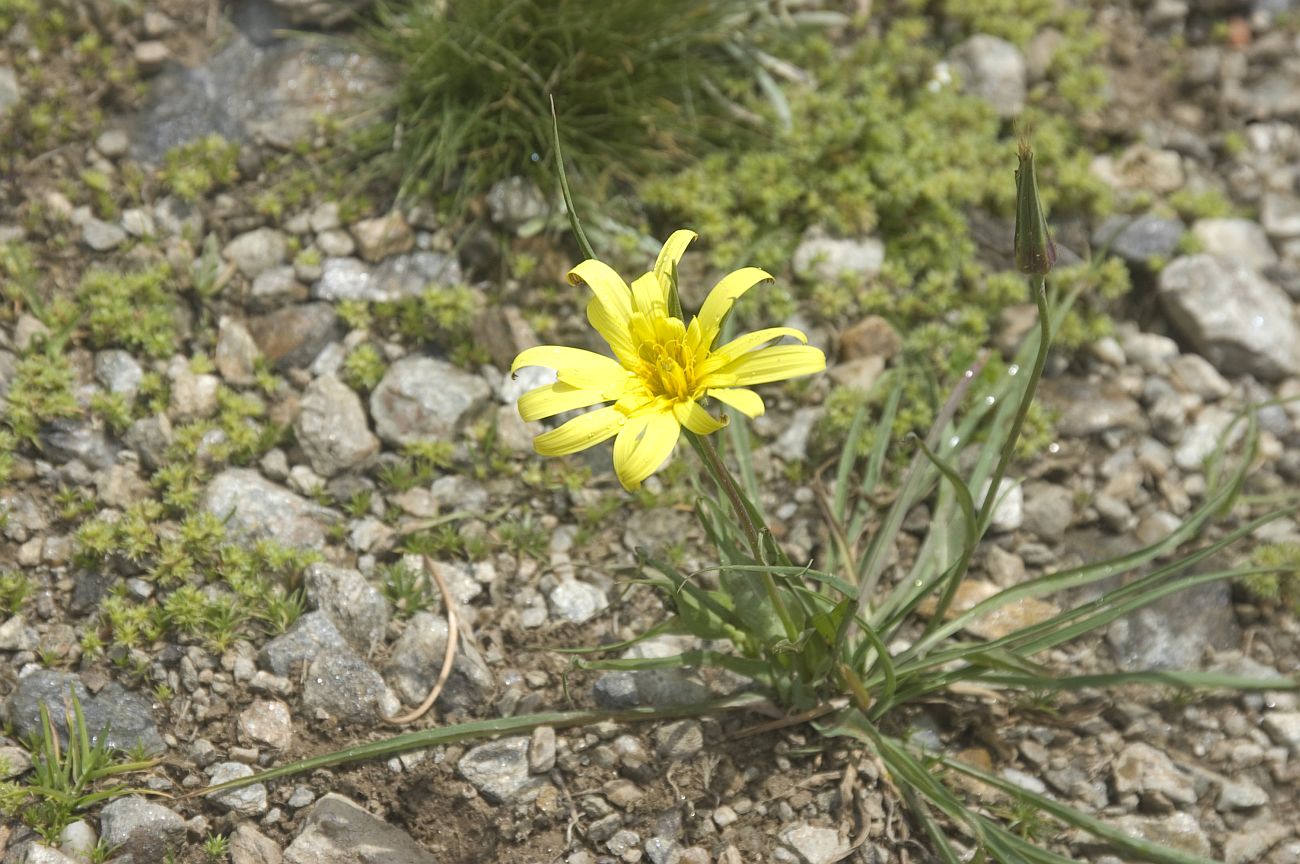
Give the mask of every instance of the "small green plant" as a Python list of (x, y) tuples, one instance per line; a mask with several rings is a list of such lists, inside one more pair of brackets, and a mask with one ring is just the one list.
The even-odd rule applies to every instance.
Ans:
[(29, 577), (23, 571), (0, 571), (0, 609), (10, 616), (18, 614), (21, 610), (24, 601), (31, 591), (31, 585)]
[(381, 582), (381, 589), (384, 595), (390, 602), (399, 617), (408, 617), (418, 612), (435, 608), (434, 595), (424, 568), (411, 568), (403, 559), (397, 562), (380, 568)]
[(387, 365), (377, 348), (368, 342), (354, 348), (346, 357), (343, 366), (343, 380), (351, 387), (364, 393), (370, 392), (379, 383), (387, 369)]
[(76, 290), (76, 298), (85, 315), (86, 332), (91, 344), (96, 347), (119, 347), (138, 350), (151, 357), (167, 357), (176, 350), (176, 297), (168, 288), (173, 275), (165, 262), (144, 269), (126, 272), (106, 269), (92, 269), (83, 276)]
[(18, 816), (48, 842), (56, 842), (63, 829), (90, 807), (135, 791), (122, 784), (110, 782), (123, 775), (145, 771), (155, 764), (156, 760), (124, 759), (110, 749), (102, 732), (93, 735), (87, 727), (80, 703), (75, 693), (69, 693), (65, 714), (68, 742), (63, 745), (46, 703), (40, 703), (41, 728), (27, 744), (33, 763), (30, 775), (20, 780), (0, 783), (0, 811), (11, 817)]
[(1251, 563), (1258, 571), (1245, 576), (1240, 581), (1244, 588), (1252, 595), (1259, 599), (1278, 603), (1291, 610), (1293, 614), (1300, 616), (1300, 543), (1271, 543), (1258, 547), (1251, 556)]
[(174, 194), (183, 200), (192, 202), (209, 193), (236, 181), (239, 176), (238, 168), (239, 146), (217, 135), (211, 135), (172, 149), (165, 154), (161, 177), (164, 185)]
[(230, 850), (229, 839), (225, 836), (211, 833), (206, 836), (203, 845), (203, 852), (209, 864), (218, 864), (226, 859)]

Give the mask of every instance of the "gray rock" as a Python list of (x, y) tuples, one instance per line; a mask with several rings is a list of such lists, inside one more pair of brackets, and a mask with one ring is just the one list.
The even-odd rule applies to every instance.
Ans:
[(202, 237), (205, 224), (202, 213), (195, 204), (170, 195), (155, 203), (153, 210), (153, 216), (156, 224), (165, 236), (190, 238), (196, 241)]
[(1164, 309), (1174, 327), (1206, 358), (1225, 374), (1251, 374), (1266, 381), (1300, 374), (1300, 330), (1294, 319), (1292, 303), (1284, 292), (1244, 265), (1230, 266), (1209, 254), (1178, 258), (1160, 273), (1159, 292)]
[(214, 355), (214, 362), (218, 371), (227, 382), (236, 385), (247, 385), (253, 383), (256, 362), (260, 354), (255, 340), (241, 321), (224, 315), (219, 322), (218, 337)]
[(1167, 259), (1177, 252), (1179, 243), (1186, 230), (1185, 224), (1178, 219), (1147, 214), (1136, 218), (1117, 216), (1106, 218), (1094, 233), (1093, 240), (1094, 245), (1105, 248), (1130, 264), (1145, 265), (1155, 259)]
[(31, 769), (33, 762), (27, 750), (21, 746), (0, 746), (0, 780), (7, 780), (21, 776)]
[(130, 130), (133, 156), (143, 161), (156, 162), (171, 148), (215, 133), (235, 142), (259, 138), (277, 147), (286, 147), (313, 134), (321, 118), (354, 111), (373, 98), (383, 76), (378, 62), (343, 44), (306, 38), (271, 39), (261, 47), (236, 30), (221, 49), (195, 68), (173, 64), (153, 81), (144, 109), (134, 118)]
[(241, 739), (254, 746), (266, 747), (279, 751), (286, 750), (292, 742), (293, 731), (291, 714), (288, 705), (278, 700), (258, 699), (240, 713), (238, 719), (238, 729)]
[[(393, 648), (383, 673), (393, 681), (395, 689), (407, 704), (417, 704), (423, 701), (437, 679), (446, 649), (448, 628), (445, 618), (428, 612), (420, 612), (413, 616)], [(457, 651), (450, 676), (436, 703), (443, 711), (469, 712), (480, 708), (491, 698), (495, 685), (493, 675), (477, 651)]]
[(105, 470), (113, 466), (119, 448), (108, 439), (103, 432), (86, 422), (73, 419), (59, 419), (50, 423), (41, 431), (40, 436), (47, 456), (61, 462), (77, 459), (92, 469)]
[(327, 28), (346, 23), (354, 16), (370, 4), (371, 0), (270, 0), (272, 6), (284, 14), (290, 24), (300, 27)]
[(654, 731), (655, 751), (658, 758), (671, 762), (687, 759), (697, 755), (704, 747), (703, 729), (697, 720), (682, 720), (665, 724)]
[(382, 642), (389, 618), (388, 602), (379, 591), (369, 584), (359, 571), (316, 562), (307, 568), (303, 580), (309, 606), (322, 611), (331, 619), (348, 642), (360, 653), (369, 656)]
[(600, 707), (614, 710), (636, 707), (641, 704), (636, 675), (640, 673), (619, 670), (602, 673), (593, 685), (593, 698)]
[(529, 223), (546, 217), (549, 211), (546, 201), (541, 192), (531, 180), (519, 176), (515, 176), (496, 182), (488, 192), (487, 200), (490, 216), (493, 222), (509, 232), (516, 232)]
[[(1206, 460), (1217, 448), (1236, 417), (1235, 413), (1217, 405), (1210, 405), (1200, 411), (1195, 420), (1184, 432), (1173, 454), (1174, 463), (1186, 472), (1198, 472), (1204, 469)], [(1230, 443), (1241, 438), (1245, 431), (1243, 424), (1237, 424), (1229, 438)]]
[(798, 855), (803, 864), (829, 864), (842, 860), (849, 850), (849, 844), (832, 828), (814, 826), (804, 823), (797, 823), (781, 832), (781, 839), (784, 844)]
[(138, 455), (146, 468), (157, 469), (163, 462), (167, 448), (171, 445), (174, 436), (170, 421), (164, 413), (138, 419), (128, 429), (123, 438), (124, 443)]
[(797, 409), (771, 446), (771, 453), (788, 462), (798, 462), (806, 459), (808, 446), (814, 428), (824, 412), (824, 408), (818, 406)]
[(1227, 650), (1240, 646), (1240, 631), (1232, 609), (1229, 586), (1223, 582), (1215, 582), (1177, 592), (1112, 623), (1105, 634), (1117, 663), (1124, 670), (1153, 669), (1185, 669), (1200, 667), (1205, 649)]
[(78, 861), (65, 855), (62, 851), (40, 843), (34, 843), (28, 845), (22, 855), (21, 864), (78, 864)]
[(1282, 240), (1300, 237), (1300, 200), (1293, 196), (1272, 192), (1265, 192), (1261, 204), (1261, 220), (1263, 229), (1272, 238)]
[(1134, 329), (1123, 332), (1121, 344), (1127, 359), (1138, 364), (1145, 371), (1153, 375), (1167, 375), (1171, 363), (1179, 356), (1180, 352), (1177, 342), (1164, 335), (1139, 332)]
[(229, 835), (231, 864), (282, 864), (283, 854), (278, 844), (247, 823), (242, 823)]
[(111, 682), (83, 704), (83, 712), (87, 727), (96, 738), (101, 735), (106, 745), (116, 750), (127, 751), (139, 748), (148, 755), (160, 755), (166, 751), (166, 746), (155, 724), (151, 700), (137, 693), (126, 690), (115, 682)]
[(254, 278), (249, 293), (249, 302), (258, 309), (270, 309), (292, 302), (296, 302), (307, 299), (308, 293), (306, 288), (298, 282), (295, 267), (288, 265), (267, 268)]
[(1194, 816), (1185, 812), (1176, 812), (1166, 816), (1125, 816), (1115, 820), (1114, 825), (1131, 836), (1200, 856), (1209, 856), (1212, 851), (1210, 842)]
[(345, 651), (349, 649), (347, 641), (324, 612), (308, 612), (300, 617), (288, 630), (268, 642), (258, 654), (258, 663), (279, 676), (296, 677), (302, 668), (321, 653)]
[(1251, 220), (1239, 218), (1204, 218), (1196, 221), (1192, 227), (1193, 233), (1204, 252), (1260, 271), (1278, 262), (1278, 257), (1261, 225)]
[(106, 804), (100, 814), (100, 832), (102, 840), (115, 854), (114, 861), (126, 864), (151, 864), (165, 860), (166, 856), (183, 847), (186, 835), (186, 824), (182, 817), (168, 808), (136, 796), (115, 799)]
[(345, 651), (327, 650), (316, 656), (307, 669), (302, 694), (303, 707), (311, 715), (319, 716), (324, 715), (344, 723), (373, 723), (384, 710), (387, 691), (381, 676), (349, 648)]
[(515, 406), (519, 398), (528, 392), (536, 388), (554, 383), (557, 379), (556, 370), (547, 367), (527, 366), (512, 374), (506, 372), (497, 393), (499, 400), (509, 406)]
[(170, 386), (169, 413), (173, 420), (187, 421), (205, 418), (214, 414), (218, 406), (217, 396), (221, 381), (214, 375), (206, 373), (194, 374), (186, 357), (178, 356), (168, 365), (167, 374)]
[(93, 218), (89, 218), (82, 226), (82, 240), (85, 245), (97, 252), (104, 252), (109, 251), (119, 246), (126, 241), (128, 234), (122, 227)]
[(596, 586), (571, 578), (560, 580), (548, 595), (552, 614), (567, 621), (581, 623), (590, 619), (608, 607), (608, 600), (603, 591)]
[(59, 833), (60, 848), (80, 864), (87, 864), (92, 860), (92, 855), (99, 839), (97, 833), (90, 823), (81, 818), (70, 823)]
[(146, 238), (154, 237), (157, 232), (155, 221), (149, 212), (140, 208), (128, 208), (121, 213), (121, 226), (131, 237)]
[(1052, 543), (1061, 540), (1074, 517), (1074, 493), (1064, 486), (1039, 482), (1029, 483), (1026, 489), (1026, 496), (1024, 528), (1045, 542)]
[[(331, 259), (346, 259), (350, 261), (356, 261), (352, 257), (356, 250), (357, 245), (350, 234), (340, 228), (335, 228), (318, 233), (315, 241), (317, 247), (323, 255)], [(322, 266), (319, 279), (324, 277), (326, 267)]]
[(414, 234), (400, 211), (393, 211), (385, 215), (359, 221), (352, 226), (351, 231), (362, 259), (374, 263), (393, 256), (411, 251), (415, 244)]
[[(265, 784), (256, 783), (233, 789), (209, 794), (205, 796), (223, 809), (244, 816), (258, 816), (268, 811), (268, 796)], [(250, 777), (255, 773), (249, 765), (238, 762), (228, 761), (215, 764), (208, 772), (212, 786), (239, 779)]]
[(1105, 383), (1099, 385), (1075, 379), (1061, 378), (1043, 382), (1039, 389), (1044, 401), (1060, 412), (1057, 429), (1065, 437), (1084, 438), (1112, 431), (1137, 431), (1145, 428), (1146, 422), (1142, 409), (1138, 402), (1114, 385)]
[(248, 323), (249, 330), (266, 359), (280, 369), (308, 367), (320, 352), (343, 335), (339, 320), (332, 303), (308, 303), (283, 308), (251, 319)]
[(1192, 393), (1207, 401), (1214, 401), (1228, 396), (1231, 392), (1231, 385), (1208, 361), (1196, 354), (1183, 354), (1174, 360), (1171, 369), (1171, 380), (1181, 391)]
[[(1024, 490), (1020, 483), (1004, 477), (1000, 482), (990, 519), (990, 529), (996, 532), (1004, 533), (1014, 531), (1021, 527), (1025, 519)], [(976, 506), (981, 506), (988, 495), (991, 481), (984, 481)]]
[(1142, 742), (1136, 742), (1126, 745), (1116, 758), (1113, 768), (1115, 790), (1122, 795), (1132, 791), (1143, 795), (1159, 793), (1175, 803), (1192, 804), (1197, 800), (1194, 779), (1188, 774), (1176, 768), (1168, 756), (1150, 745)]
[(1215, 806), (1216, 810), (1223, 812), (1235, 810), (1246, 810), (1260, 807), (1268, 803), (1270, 799), (1268, 792), (1252, 781), (1244, 777), (1224, 778)]
[(403, 831), (374, 816), (349, 799), (337, 794), (331, 793), (320, 798), (307, 813), (303, 829), (284, 852), (284, 864), (438, 864), (439, 860), (422, 848)]
[(490, 397), (490, 389), (482, 378), (467, 373), (444, 361), (425, 357), (409, 357), (392, 364), (370, 396), (370, 410), (379, 436), (388, 443), (400, 446), (426, 439), (448, 439), (453, 436), (462, 420), (483, 407)]
[(237, 236), (230, 241), (222, 250), (223, 257), (235, 265), (245, 277), (252, 279), (268, 269), (282, 264), (286, 259), (288, 248), (286, 236), (278, 230), (262, 227)]
[(830, 237), (818, 229), (812, 228), (805, 233), (792, 258), (792, 265), (796, 275), (805, 279), (833, 282), (845, 277), (859, 279), (872, 277), (879, 273), (883, 265), (885, 253), (883, 242), (874, 237), (855, 239), (839, 239)]
[(321, 548), (325, 541), (324, 525), (338, 520), (338, 515), (264, 478), (255, 469), (233, 468), (224, 471), (213, 479), (203, 494), (202, 506), (209, 512), (226, 521), (227, 529), (235, 535), (250, 540), (270, 538), (286, 546), (315, 549)]
[(377, 265), (371, 265), (355, 258), (329, 258), (324, 262), (322, 276), (312, 287), (312, 298), (323, 300), (360, 300), (368, 302), (391, 302), (410, 297), (418, 297), (431, 287), (455, 284), (462, 281), (463, 276), (456, 257), (435, 252), (421, 251), (390, 258)]
[(511, 736), (476, 746), (465, 753), (457, 763), (457, 772), (491, 802), (499, 804), (528, 798), (528, 792), (535, 792), (544, 781), (530, 774), (528, 753), (531, 740), (526, 736)]
[(0, 118), (6, 116), (11, 108), (22, 101), (22, 90), (18, 82), (16, 73), (11, 67), (0, 67)]
[(9, 618), (0, 625), (0, 651), (18, 651), (35, 649), (39, 643), (39, 638), (34, 628), (28, 626), (26, 621), (20, 613)]
[[(1259, 859), (1274, 846), (1282, 840), (1293, 835), (1294, 827), (1264, 818), (1251, 820), (1241, 831), (1230, 834), (1224, 842), (1223, 857), (1225, 864), (1249, 864)], [(1290, 860), (1297, 860), (1294, 855)], [(1288, 859), (1277, 859), (1283, 861)]]
[(108, 349), (96, 353), (94, 360), (94, 373), (96, 380), (111, 392), (131, 396), (138, 390), (144, 374), (142, 367), (129, 352), (118, 349)]
[(71, 711), (70, 693), (75, 696), (84, 709), (89, 700), (89, 692), (76, 674), (51, 670), (39, 669), (21, 678), (5, 703), (5, 718), (13, 727), (15, 735), (21, 739), (41, 732), (40, 706), (44, 704), (47, 708), (52, 724), (61, 738), (66, 741), (68, 729), (65, 715)]
[(539, 726), (532, 732), (528, 753), (529, 768), (532, 773), (541, 774), (551, 771), (555, 766), (557, 751), (557, 740), (554, 728), (549, 726)]
[(360, 399), (354, 391), (337, 378), (327, 375), (313, 380), (304, 391), (298, 416), (295, 422), (295, 433), (314, 470), (323, 477), (330, 477), (363, 464), (378, 453), (381, 442), (369, 431), (366, 412)]
[(130, 145), (129, 135), (123, 129), (107, 129), (96, 138), (95, 149), (106, 157), (114, 159), (126, 154)]
[(1300, 754), (1300, 711), (1271, 711), (1263, 717), (1262, 725), (1265, 731), (1278, 744), (1288, 747), (1293, 754)]
[(1024, 57), (1014, 44), (1000, 38), (984, 34), (976, 34), (954, 47), (948, 56), (948, 61), (960, 76), (966, 90), (987, 102), (1001, 118), (1015, 117), (1023, 109), (1027, 85), (1027, 71)]

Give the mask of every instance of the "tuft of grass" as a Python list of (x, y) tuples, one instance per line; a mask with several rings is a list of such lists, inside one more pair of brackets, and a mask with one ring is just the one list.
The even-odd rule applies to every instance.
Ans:
[(1251, 594), (1260, 599), (1278, 603), (1292, 610), (1293, 614), (1300, 616), (1300, 543), (1272, 543), (1261, 546), (1251, 554), (1251, 564), (1259, 570), (1242, 577), (1239, 582)]
[(16, 781), (0, 782), (0, 811), (10, 817), (19, 817), (47, 842), (56, 842), (64, 828), (90, 807), (134, 791), (122, 784), (113, 782), (114, 778), (146, 770), (154, 765), (156, 760), (123, 757), (108, 748), (105, 735), (88, 730), (78, 697), (70, 691), (65, 715), (69, 742), (63, 744), (45, 703), (40, 704), (41, 729), (26, 745), (33, 763), (30, 775)]
[(587, 178), (628, 180), (691, 158), (709, 141), (740, 134), (733, 97), (762, 89), (778, 99), (776, 86), (763, 64), (764, 49), (778, 51), (789, 29), (756, 0), (502, 0), (444, 3), (433, 0), (388, 0), (379, 4), (368, 33), (378, 52), (403, 72), (395, 90), (393, 121), (377, 127), (375, 149), (396, 147), (406, 196), (450, 197), (456, 203), (487, 191), (495, 181), (525, 173), (542, 179), (552, 160), (550, 96), (563, 127), (571, 134), (571, 154)]
[(118, 271), (95, 268), (83, 275), (76, 291), (77, 302), (84, 311), (85, 330), (91, 345), (97, 348), (116, 347), (138, 350), (150, 357), (159, 358), (169, 356), (176, 350), (177, 330), (176, 318), (177, 308), (175, 296), (167, 289), (172, 277), (170, 269), (164, 262), (138, 271)]

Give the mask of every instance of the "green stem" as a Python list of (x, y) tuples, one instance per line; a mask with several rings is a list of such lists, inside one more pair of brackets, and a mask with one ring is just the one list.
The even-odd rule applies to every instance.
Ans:
[[(698, 435), (683, 428), (683, 432), (701, 457), (714, 482), (728, 499), (746, 536), (755, 564), (766, 564), (761, 538), (741, 491), (708, 437)], [(760, 576), (769, 599), (782, 623), (787, 639), (794, 641), (798, 636), (798, 630), (770, 572), (764, 571)]]
[(988, 491), (981, 506), (977, 522), (979, 528), (978, 536), (982, 537), (988, 527), (998, 497), (999, 487), (1012, 458), (1044, 368), (1050, 347), (1051, 335), (1051, 322), (1047, 299), (1045, 277), (1040, 277), (1034, 297), (1037, 306), (1040, 329), (1040, 340), (1032, 370), (1007, 439), (995, 469), (989, 480)]

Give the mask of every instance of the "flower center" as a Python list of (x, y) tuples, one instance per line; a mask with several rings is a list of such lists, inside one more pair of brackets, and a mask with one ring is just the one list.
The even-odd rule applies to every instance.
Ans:
[(678, 401), (692, 399), (694, 392), (694, 357), (688, 352), (680, 341), (672, 340), (665, 343), (643, 343), (638, 350), (641, 366), (639, 374), (653, 393)]

